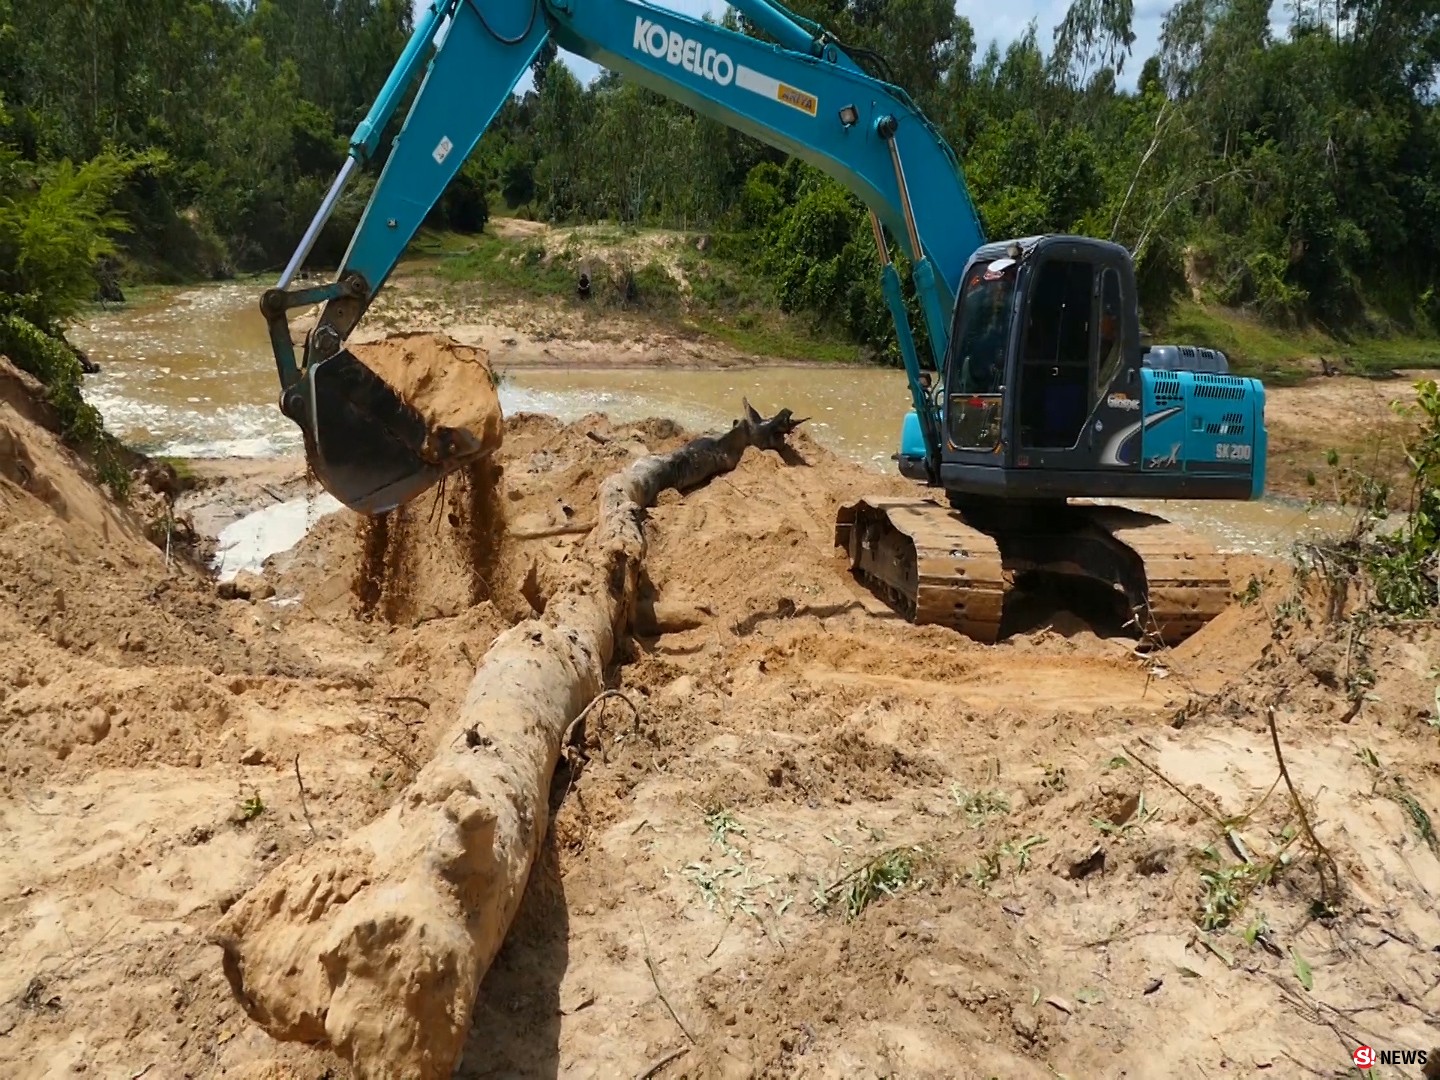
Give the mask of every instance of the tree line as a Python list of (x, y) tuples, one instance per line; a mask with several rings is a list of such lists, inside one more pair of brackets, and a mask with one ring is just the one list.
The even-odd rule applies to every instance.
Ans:
[[(1074, 0), (1061, 24), (982, 49), (951, 0), (791, 0), (795, 14), (823, 25), (872, 73), (905, 89), (955, 147), (988, 236), (1064, 231), (1112, 238), (1134, 251), (1147, 313), (1190, 294), (1282, 322), (1319, 322), (1331, 330), (1440, 332), (1440, 7), (1431, 0), (1295, 0), (1286, 35), (1271, 32), (1270, 0), (1179, 0), (1166, 12), (1156, 55), (1134, 57), (1133, 0)], [(30, 354), (23, 341), (55, 337), (78, 305), (125, 276), (180, 281), (279, 267), (290, 253), (344, 157), (347, 137), (368, 109), (412, 29), (411, 0), (0, 0), (0, 351)], [(870, 231), (859, 202), (815, 170), (609, 72), (584, 87), (548, 48), (533, 65), (534, 89), (510, 100), (431, 216), (431, 223), (467, 232), (483, 228), (493, 202), (554, 222), (606, 221), (705, 230), (767, 278), (778, 306), (831, 322), (876, 353), (894, 355)], [(379, 170), (352, 186), (312, 258), (337, 262)], [(728, 28), (764, 37), (740, 16), (726, 12)], [(1120, 85), (1139, 64), (1134, 90)]]
[[(1422, 0), (1299, 0), (1283, 37), (1272, 32), (1269, 0), (1180, 0), (1165, 14), (1156, 55), (1134, 58), (1131, 0), (1075, 0), (1047, 42), (1034, 22), (1016, 41), (979, 50), (972, 27), (947, 0), (794, 0), (795, 13), (824, 25), (873, 73), (904, 88), (955, 147), (988, 237), (1062, 231), (1114, 239), (1135, 253), (1145, 308), (1158, 313), (1179, 296), (1250, 310), (1275, 323), (1318, 322), (1332, 332), (1440, 332), (1440, 5)], [(860, 204), (818, 172), (608, 73), (586, 89), (564, 67), (540, 58), (533, 92), (510, 103), (468, 167), (508, 204), (560, 222), (599, 217), (641, 224), (722, 229), (743, 236), (787, 308), (835, 314), (858, 340), (877, 344), (889, 334), (875, 279), (874, 243)], [(741, 18), (728, 15), (728, 26), (761, 36)], [(1119, 84), (1140, 60), (1133, 91)]]

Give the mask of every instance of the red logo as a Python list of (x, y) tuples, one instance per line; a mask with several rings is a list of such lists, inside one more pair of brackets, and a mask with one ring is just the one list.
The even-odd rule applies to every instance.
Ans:
[(1352, 1057), (1355, 1065), (1358, 1069), (1367, 1070), (1374, 1066), (1376, 1062), (1376, 1052), (1368, 1046), (1360, 1045), (1353, 1053)]

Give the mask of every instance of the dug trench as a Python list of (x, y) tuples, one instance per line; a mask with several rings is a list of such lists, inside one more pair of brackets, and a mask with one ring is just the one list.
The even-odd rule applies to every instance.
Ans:
[[(550, 818), (515, 914), (466, 1014), (400, 986), (371, 1021), (398, 1030), (427, 1012), (463, 1040), (456, 1076), (1115, 1076), (1326, 1075), (1346, 1068), (1355, 1045), (1414, 1050), (1440, 1046), (1440, 865), (1431, 815), (1440, 810), (1434, 631), (1328, 621), (1318, 587), (1280, 563), (1233, 559), (1236, 604), (1179, 648), (1141, 656), (1122, 633), (1052, 609), (994, 647), (901, 621), (850, 578), (831, 544), (836, 507), (863, 493), (906, 493), (908, 485), (840, 461), (799, 428), (786, 454), (747, 448), (734, 469), (686, 492), (666, 491), (646, 514), (636, 610), (583, 720), (569, 732), (539, 817)], [(154, 541), (162, 500), (117, 507), (56, 437), (22, 377), (5, 369), (0, 424), (9, 453), (0, 480), (0, 785), (0, 1065), (5, 1076), (305, 1078), (404, 1075), (405, 1053), (353, 1061), (315, 1022), (280, 1042), (237, 999), (215, 939), (278, 881), (381, 829), (432, 762), (450, 754), (473, 678), (498, 639), (557, 609), (586, 567), (605, 480), (694, 436), (661, 419), (638, 424), (509, 416), (494, 463), (374, 525), (334, 513), (228, 601), (205, 571)], [(400, 934), (369, 969), (422, 970), (427, 960)], [(309, 966), (274, 976), (272, 1001), (301, 999), (318, 974)], [(315, 925), (282, 912), (300, 942)]]

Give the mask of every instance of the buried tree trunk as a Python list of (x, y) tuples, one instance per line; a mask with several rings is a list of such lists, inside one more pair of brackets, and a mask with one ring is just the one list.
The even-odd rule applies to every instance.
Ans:
[(358, 1078), (449, 1078), (461, 1053), (479, 985), (507, 933), (546, 829), (548, 788), (568, 725), (600, 691), (616, 640), (633, 615), (645, 544), (641, 515), (666, 488), (686, 489), (737, 466), (746, 447), (780, 451), (797, 424), (787, 409), (765, 421), (745, 402), (745, 417), (722, 436), (697, 438), (670, 454), (646, 456), (601, 485), (597, 525), (585, 542), (577, 573), (548, 601), (544, 617), (517, 625), (496, 639), (475, 674), (457, 721), (440, 744), (441, 748), (389, 811), (348, 838), (308, 848), (280, 865), (228, 911), (210, 937), (223, 950), (223, 967), (233, 992), (251, 1018), (276, 1039), (326, 1043), (351, 1062)]

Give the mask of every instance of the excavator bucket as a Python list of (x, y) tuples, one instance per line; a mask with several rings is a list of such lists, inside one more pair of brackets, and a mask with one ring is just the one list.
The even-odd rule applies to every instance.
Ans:
[(384, 513), (422, 494), (449, 473), (477, 455), (465, 432), (443, 427), (431, 429), (419, 411), (404, 402), (395, 391), (348, 350), (343, 350), (309, 367), (295, 390), (301, 415), (295, 417), (304, 431), (307, 455), (320, 482), (336, 499), (352, 510), (369, 515)]

